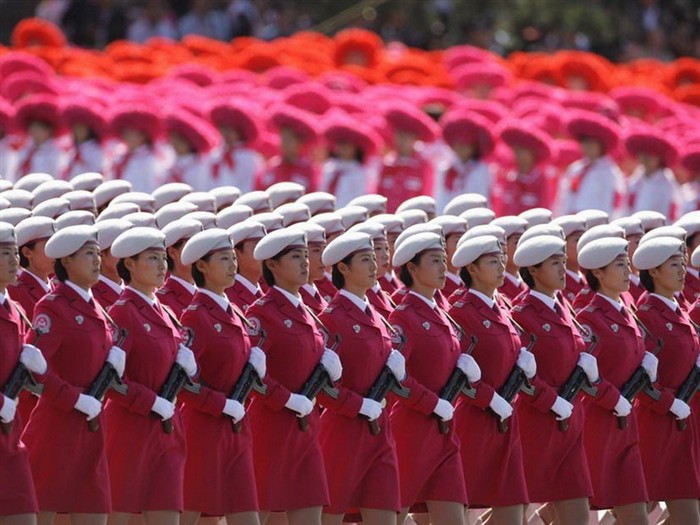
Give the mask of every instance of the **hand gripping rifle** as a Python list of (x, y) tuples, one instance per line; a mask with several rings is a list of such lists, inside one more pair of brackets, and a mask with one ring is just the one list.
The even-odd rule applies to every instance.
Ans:
[[(334, 383), (331, 379), (328, 372), (324, 366), (319, 362), (314, 369), (306, 382), (303, 386), (300, 394), (308, 398), (309, 400), (314, 401), (318, 394), (323, 391), (329, 396), (334, 399), (338, 399), (339, 391), (335, 388)], [(306, 431), (309, 425), (308, 416), (298, 417), (298, 426), (301, 431)], [(333, 345), (329, 349), (335, 351), (340, 343), (341, 339), (339, 335), (335, 334)], [(323, 325), (320, 325), (327, 334), (329, 334)]]
[[(245, 405), (249, 395), (254, 390), (262, 395), (267, 394), (267, 388), (251, 363), (247, 362), (244, 366), (242, 371), (228, 398)], [(242, 428), (242, 421), (236, 422), (231, 418), (233, 433), (240, 433)], [(261, 329), (261, 336), (257, 344), (261, 349), (267, 336), (265, 331)], [(245, 320), (245, 324), (252, 328), (252, 324), (243, 315), (238, 316)]]
[[(598, 392), (597, 387), (591, 384), (582, 367), (577, 365), (567, 380), (562, 386), (559, 391), (559, 396), (570, 402), (578, 395), (580, 391), (584, 391), (590, 395), (596, 397)], [(598, 338), (595, 334), (591, 334), (591, 342), (589, 346), (584, 352), (592, 354), (598, 342)], [(564, 432), (568, 430), (569, 424), (567, 419), (557, 421), (559, 429)]]
[[(455, 367), (448, 380), (441, 392), (439, 397), (453, 404), (458, 396), (462, 394), (469, 398), (474, 399), (476, 396), (476, 389), (472, 387), (465, 373), (459, 367)], [(438, 419), (439, 432), (444, 435), (449, 432), (449, 427), (448, 422), (442, 420), (439, 416), (435, 415)], [(471, 335), (470, 344), (465, 353), (470, 355), (478, 342), (478, 338), (474, 335)]]
[[(531, 396), (535, 394), (535, 389), (530, 383), (525, 373), (519, 366), (515, 365), (504, 383), (498, 392), (510, 405), (520, 390), (521, 391)], [(489, 413), (498, 418), (498, 428), (499, 432), (504, 433), (509, 429), (508, 420), (501, 420), (499, 416), (489, 408)], [(536, 336), (533, 332), (530, 336), (530, 341), (525, 350), (530, 352), (537, 340)]]
[[(700, 369), (697, 365), (694, 365), (689, 374), (676, 393), (676, 397), (688, 404), (690, 404), (691, 399), (700, 388)], [(678, 430), (682, 431), (687, 428), (687, 419), (677, 420), (676, 423)], [(692, 321), (690, 321), (698, 333), (700, 333), (700, 327)]]

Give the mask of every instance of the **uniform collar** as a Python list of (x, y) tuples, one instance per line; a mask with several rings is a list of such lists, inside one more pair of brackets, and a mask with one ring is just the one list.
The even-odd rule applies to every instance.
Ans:
[(339, 294), (347, 298), (361, 310), (365, 313), (367, 306), (369, 306), (366, 298), (361, 298), (344, 289), (339, 290)]
[(123, 281), (120, 283), (116, 283), (103, 275), (99, 275), (99, 280), (108, 286), (117, 293), (121, 293), (123, 290)]
[(389, 271), (384, 274), (384, 277), (387, 281), (392, 282), (394, 281), (395, 276), (393, 271)]
[(580, 272), (575, 272), (569, 269), (566, 269), (566, 271), (567, 275), (573, 279), (577, 284), (580, 284), (583, 278)]
[(169, 278), (173, 280), (179, 284), (184, 288), (185, 288), (188, 293), (193, 296), (197, 290), (197, 288), (188, 282), (176, 276), (171, 274)]
[(4, 305), (4, 304), (6, 300), (7, 296), (5, 292), (0, 292), (0, 305)]
[(555, 299), (540, 292), (531, 289), (529, 293), (541, 301), (553, 311), (556, 311), (555, 307), (557, 303)]
[(302, 287), (303, 289), (313, 297), (315, 297), (319, 294), (318, 290), (314, 284), (312, 283), (305, 283)]
[(36, 280), (37, 282), (46, 293), (50, 293), (51, 289), (50, 285), (46, 283), (36, 275), (34, 274), (30, 271), (25, 268), (21, 272), (27, 274)]
[(211, 291), (204, 288), (199, 288), (198, 291), (208, 296), (212, 299), (226, 312), (230, 306), (230, 303), (226, 295), (221, 296), (216, 294)]
[(409, 294), (413, 295), (419, 298), (428, 305), (431, 309), (435, 309), (437, 308), (437, 304), (435, 300), (433, 298), (432, 300), (427, 298), (422, 295), (411, 290), (410, 289)]
[(261, 289), (258, 285), (253, 283), (246, 278), (240, 274), (236, 274), (235, 280), (245, 287), (250, 293), (255, 294), (261, 293)]
[(599, 293), (596, 294), (608, 302), (619, 312), (622, 310), (623, 306), (624, 306), (622, 302), (619, 302), (612, 299), (603, 294)]
[(691, 274), (691, 275), (697, 279), (700, 279), (700, 271), (697, 269), (687, 266), (686, 269), (687, 273)]
[[(144, 300), (151, 306), (155, 307), (158, 304), (157, 299), (152, 299), (133, 287), (127, 284), (126, 289), (130, 290), (136, 294)], [(154, 296), (155, 298), (155, 293)]]
[(630, 279), (632, 283), (636, 286), (639, 286), (640, 284), (640, 280), (639, 276), (633, 273), (630, 274)]
[(456, 284), (461, 286), (462, 282), (461, 279), (458, 275), (451, 272), (446, 272), (446, 277), (448, 278)]
[(469, 288), (468, 293), (472, 294), (480, 298), (489, 308), (493, 308), (494, 304), (496, 304), (494, 299), (489, 297), (482, 293), (474, 289)]
[(651, 293), (650, 295), (656, 297), (669, 307), (672, 311), (677, 312), (679, 308), (679, 307), (678, 303), (674, 300), (670, 300), (667, 298), (655, 293)]
[(522, 279), (519, 277), (511, 274), (507, 272), (505, 272), (505, 277), (509, 279), (513, 284), (519, 287), (522, 283)]
[(276, 285), (272, 287), (278, 291), (291, 302), (294, 307), (297, 308), (303, 303), (300, 297), (292, 294)]
[(93, 295), (91, 290), (85, 290), (66, 279), (65, 284), (72, 289), (88, 304), (93, 299)]

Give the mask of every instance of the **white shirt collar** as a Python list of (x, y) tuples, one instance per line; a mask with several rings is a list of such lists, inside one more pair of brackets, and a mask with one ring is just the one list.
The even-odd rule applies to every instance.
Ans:
[(314, 284), (312, 283), (306, 283), (301, 287), (305, 290), (313, 297), (317, 296), (318, 294), (318, 290)]
[(374, 282), (376, 283), (371, 287), (372, 291), (378, 294), (382, 291), (381, 287), (378, 282)]
[(169, 279), (172, 279), (180, 284), (193, 296), (197, 290), (197, 288), (188, 282), (176, 276), (171, 274)]
[[(158, 303), (157, 299), (152, 299), (133, 287), (127, 284), (126, 289), (127, 289), (132, 291), (145, 300), (149, 305), (154, 306)], [(154, 296), (155, 298), (155, 293)]]
[(332, 274), (326, 271), (324, 271), (324, 276), (328, 281), (332, 283)]
[(118, 293), (121, 293), (123, 290), (123, 281), (119, 283), (116, 283), (110, 279), (100, 274), (99, 279), (99, 280), (107, 285), (113, 290)]
[(21, 271), (28, 274), (35, 279), (46, 293), (49, 293), (51, 290), (50, 285), (45, 282), (40, 278), (25, 268)]
[(272, 287), (274, 288), (280, 292), (292, 303), (295, 308), (296, 308), (303, 303), (300, 297), (296, 295), (294, 295), (276, 285)]
[(425, 302), (429, 307), (433, 309), (437, 308), (437, 304), (434, 299), (429, 299), (420, 294), (417, 293), (410, 289), (409, 293), (419, 298)]
[(226, 295), (221, 296), (216, 294), (211, 291), (204, 288), (199, 288), (198, 291), (210, 297), (225, 311), (229, 308), (230, 302)]
[(83, 298), (87, 304), (93, 299), (93, 295), (91, 290), (85, 290), (68, 280), (64, 283), (71, 288)]
[(240, 274), (236, 274), (235, 280), (244, 286), (250, 293), (255, 294), (262, 292), (259, 285), (253, 283), (249, 280)]
[(519, 287), (522, 283), (522, 279), (518, 276), (505, 272), (505, 277), (509, 279), (513, 284)]
[(639, 286), (640, 282), (640, 280), (639, 276), (633, 273), (630, 274), (630, 279), (635, 286)]
[(448, 271), (447, 273), (446, 271), (446, 277), (453, 281), (455, 283), (461, 286), (462, 285), (462, 281), (460, 277), (458, 275)]
[(664, 303), (673, 311), (677, 311), (679, 307), (677, 302), (673, 299), (669, 299), (660, 295), (655, 293), (651, 293), (650, 295), (658, 298)]
[(339, 290), (339, 294), (347, 298), (361, 310), (365, 312), (368, 305), (367, 298), (361, 298), (350, 292), (344, 289)]
[(395, 276), (393, 271), (389, 271), (384, 274), (384, 278), (388, 280), (389, 282), (393, 282)]
[(700, 278), (700, 271), (697, 269), (687, 266), (685, 270), (696, 278)]
[(573, 279), (577, 284), (581, 282), (583, 277), (582, 276), (580, 272), (575, 272), (569, 269), (566, 269), (566, 271), (567, 275)]
[(492, 298), (490, 298), (481, 292), (478, 291), (474, 289), (470, 288), (468, 292), (475, 295), (481, 299), (483, 301), (484, 301), (489, 308), (493, 308), (494, 303), (495, 305), (495, 300)]
[(555, 307), (556, 303), (555, 299), (542, 293), (535, 290), (531, 289), (529, 293), (543, 302), (551, 309), (554, 311), (556, 311)]
[(615, 307), (618, 312), (622, 309), (624, 305), (623, 304), (622, 302), (616, 301), (609, 297), (603, 294), (599, 293), (596, 294), (609, 302), (613, 307)]
[(5, 301), (6, 301), (6, 297), (7, 297), (5, 292), (0, 292), (0, 305), (4, 305)]

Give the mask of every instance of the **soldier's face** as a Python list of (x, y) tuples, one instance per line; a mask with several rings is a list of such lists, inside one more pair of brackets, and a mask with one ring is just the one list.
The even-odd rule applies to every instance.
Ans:
[(216, 252), (212, 254), (205, 261), (204, 259), (194, 262), (198, 270), (203, 274), (205, 282), (205, 287), (218, 294), (222, 294), (225, 289), (233, 285), (235, 279), (237, 268), (237, 260), (233, 249), (229, 249)]
[(309, 243), (308, 253), (309, 263), (309, 282), (315, 281), (323, 278), (326, 268), (322, 262), (322, 254), (326, 244), (318, 243)]
[(473, 263), (467, 266), (467, 268), (472, 278), (474, 284), (481, 288), (492, 289), (493, 291), (502, 286), (505, 278), (505, 256), (501, 253), (496, 254), (487, 254), (483, 255)]
[(165, 250), (146, 250), (135, 257), (125, 259), (125, 264), (131, 275), (131, 279), (138, 289), (152, 289), (154, 290), (163, 286), (165, 280), (167, 267), (167, 260)]
[(70, 281), (83, 288), (87, 289), (96, 284), (99, 279), (101, 260), (101, 256), (99, 246), (95, 243), (88, 243), (72, 255), (63, 259), (62, 262), (67, 272)]
[(653, 280), (655, 287), (660, 293), (664, 290), (674, 292), (682, 291), (685, 285), (686, 266), (682, 255), (677, 255), (670, 258), (660, 266), (648, 271)]
[(8, 285), (16, 282), (17, 274), (19, 266), (19, 253), (16, 245), (12, 244), (13, 245), (4, 245), (0, 246), (0, 290), (4, 291)]
[(345, 288), (351, 291), (355, 291), (363, 293), (375, 284), (377, 276), (377, 265), (374, 251), (368, 250), (364, 250), (353, 255), (349, 264), (339, 263), (339, 269), (345, 279)]
[(539, 266), (530, 267), (530, 273), (535, 281), (536, 287), (544, 293), (549, 294), (554, 291), (564, 289), (566, 285), (566, 255), (554, 255), (546, 260)]
[(613, 262), (601, 269), (592, 270), (593, 275), (597, 278), (600, 284), (600, 292), (607, 294), (617, 294), (629, 290), (630, 284), (630, 278), (631, 270), (629, 258), (626, 255), (616, 258)]
[(374, 240), (374, 248), (375, 258), (378, 269), (378, 274), (383, 275), (390, 271), (390, 261), (389, 246), (387, 241), (381, 240)]
[(23, 253), (29, 262), (29, 270), (33, 273), (40, 277), (46, 277), (53, 273), (53, 269), (54, 259), (47, 257), (44, 250), (47, 240), (47, 239), (37, 241), (32, 249), (27, 246), (22, 246)]
[(274, 276), (276, 284), (284, 289), (296, 292), (304, 284), (308, 282), (309, 270), (308, 250), (304, 248), (295, 248), (276, 260), (272, 259), (265, 262)]
[(417, 264), (412, 262), (408, 262), (408, 269), (415, 283), (421, 287), (435, 290), (443, 288), (445, 284), (447, 268), (447, 258), (445, 250), (429, 250), (421, 255)]

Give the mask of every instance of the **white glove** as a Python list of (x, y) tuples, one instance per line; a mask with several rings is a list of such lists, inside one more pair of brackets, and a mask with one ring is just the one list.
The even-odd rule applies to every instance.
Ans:
[(3, 404), (1, 409), (0, 407), (0, 420), (4, 423), (10, 423), (14, 419), (16, 412), (17, 403), (15, 400), (3, 395)]
[(624, 397), (621, 394), (614, 408), (614, 414), (619, 417), (623, 417), (628, 416), (631, 412), (632, 406), (630, 402)]
[(125, 367), (126, 353), (120, 348), (114, 345), (110, 350), (107, 357), (106, 361), (110, 363), (115, 369), (120, 379), (123, 375)]
[(87, 416), (86, 420), (91, 420), (98, 416), (102, 409), (102, 403), (97, 399), (93, 397), (84, 394), (80, 394), (78, 399), (74, 406), (75, 409), (83, 413)]
[(386, 362), (386, 366), (391, 370), (393, 375), (400, 381), (404, 380), (406, 376), (405, 359), (403, 355), (397, 350), (392, 350), (390, 353)]
[(644, 356), (642, 360), (641, 365), (647, 373), (652, 383), (657, 381), (658, 358), (653, 354), (647, 351)]
[(254, 345), (251, 350), (248, 362), (254, 367), (258, 375), (261, 379), (265, 377), (266, 371), (266, 353), (260, 348)]
[(238, 423), (245, 415), (245, 408), (240, 402), (231, 399), (227, 399), (224, 406), (223, 413), (229, 416), (233, 419), (234, 423)]
[(41, 375), (45, 373), (47, 369), (47, 363), (43, 355), (39, 349), (32, 345), (28, 344), (24, 344), (20, 356), (20, 362), (31, 372)]
[(470, 383), (474, 383), (478, 382), (481, 378), (481, 371), (479, 366), (472, 356), (467, 354), (461, 354), (458, 359), (456, 366), (466, 375)]
[(368, 398), (364, 398), (359, 413), (367, 417), (367, 419), (371, 421), (379, 418), (381, 414), (383, 409), (382, 404), (378, 402)]
[(495, 392), (488, 406), (500, 417), (501, 421), (506, 419), (511, 416), (513, 411), (513, 407), (501, 396)]
[(573, 409), (573, 405), (558, 395), (554, 403), (550, 409), (557, 415), (556, 419), (560, 421), (568, 419), (572, 415)]
[(163, 421), (171, 419), (174, 415), (175, 411), (175, 405), (164, 398), (157, 396), (151, 410), (160, 416)]
[(338, 381), (342, 375), (342, 365), (339, 356), (332, 350), (326, 348), (321, 358), (320, 362), (328, 373), (332, 381)]
[(297, 417), (303, 417), (309, 415), (312, 411), (314, 406), (311, 400), (304, 396), (298, 394), (292, 393), (289, 398), (285, 405), (285, 407), (297, 413)]
[(454, 408), (446, 399), (439, 398), (435, 408), (434, 408), (433, 412), (437, 415), (444, 421), (448, 421), (452, 419), (454, 412)]
[(596, 383), (599, 379), (599, 374), (598, 369), (597, 362), (596, 358), (592, 355), (588, 353), (581, 353), (577, 365), (583, 369), (590, 383)]
[(700, 368), (700, 354), (699, 354), (697, 359), (696, 360), (695, 366), (699, 368)]
[(191, 349), (184, 345), (180, 343), (178, 350), (176, 358), (176, 362), (183, 368), (189, 377), (193, 377), (197, 372), (197, 366), (194, 354)]
[(527, 350), (526, 348), (522, 347), (519, 355), (517, 359), (516, 364), (525, 374), (528, 379), (531, 379), (535, 376), (537, 368), (536, 362), (534, 354)]
[(676, 417), (676, 419), (681, 420), (685, 419), (689, 417), (691, 413), (691, 409), (689, 405), (680, 399), (676, 398), (673, 402), (670, 410)]

